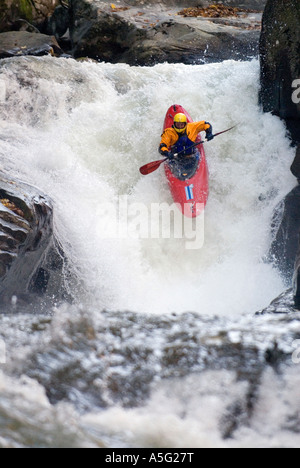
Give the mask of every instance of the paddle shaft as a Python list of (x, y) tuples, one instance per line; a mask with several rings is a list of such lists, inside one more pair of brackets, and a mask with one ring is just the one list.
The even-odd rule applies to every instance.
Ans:
[[(207, 141), (203, 141), (197, 142), (191, 146), (189, 147), (185, 150), (178, 152), (180, 153), (175, 153), (174, 156), (177, 157), (181, 154), (187, 151), (188, 150), (193, 148), (201, 144), (205, 144), (204, 143), (209, 140), (205, 140)], [(219, 132), (215, 134), (214, 134), (212, 139), (216, 137), (233, 129), (235, 126), (232, 127), (226, 130)]]
[[(167, 158), (149, 163), (145, 165), (140, 168), (140, 173), (143, 175), (147, 175), (153, 172), (159, 168), (162, 163), (166, 162), (169, 158), (167, 156)], [(221, 132), (216, 133), (213, 137), (213, 138), (229, 131), (236, 127), (237, 126), (234, 126), (230, 128)], [(205, 141), (200, 141), (189, 147), (188, 149), (191, 149), (201, 144), (205, 143)], [(185, 152), (186, 150), (181, 151), (181, 152), (174, 154), (174, 158)]]

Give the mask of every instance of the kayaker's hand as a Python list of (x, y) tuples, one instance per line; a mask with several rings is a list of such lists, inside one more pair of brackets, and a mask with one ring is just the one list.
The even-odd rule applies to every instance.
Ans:
[(168, 156), (167, 156), (170, 161), (173, 160), (174, 160), (175, 156), (172, 152), (168, 152)]
[(206, 131), (206, 137), (207, 141), (209, 141), (213, 140), (214, 137), (212, 128), (211, 124), (208, 123), (210, 122), (207, 122), (205, 123), (210, 125), (210, 126)]
[(169, 157), (170, 152), (167, 150), (162, 150), (161, 149), (160, 154), (166, 158), (170, 158)]

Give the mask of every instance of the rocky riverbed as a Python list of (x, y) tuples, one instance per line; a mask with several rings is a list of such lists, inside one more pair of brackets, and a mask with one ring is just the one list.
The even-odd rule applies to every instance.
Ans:
[[(257, 55), (260, 31), (261, 13), (252, 13), (235, 17), (224, 18), (190, 17), (179, 14), (182, 10), (179, 6), (157, 5), (138, 5), (125, 8), (120, 7), (112, 8), (110, 3), (101, 1), (95, 2), (73, 0), (73, 15), (81, 19), (71, 26), (71, 37), (75, 56), (89, 56), (100, 60), (124, 62), (134, 65), (152, 65), (156, 63), (166, 62), (195, 63), (218, 61), (229, 59), (245, 59)], [(88, 27), (90, 15), (94, 18)]]
[[(91, 309), (65, 307), (55, 311), (54, 317), (22, 315), (15, 317), (0, 317), (1, 329), (0, 337), (6, 344), (6, 363), (0, 375), (1, 393), (0, 401), (1, 429), (0, 446), (5, 447), (169, 447), (296, 447), (299, 443), (299, 354), (300, 314), (241, 318), (235, 321), (196, 314), (149, 316), (131, 313), (99, 313)], [(19, 344), (16, 350), (16, 335)]]
[[(179, 2), (146, 3), (140, 2), (112, 3), (106, 0), (73, 0), (67, 5), (58, 7), (51, 18), (41, 23), (35, 22), (35, 28), (39, 28), (40, 32), (56, 37), (61, 46), (70, 56), (85, 57), (112, 62), (123, 62), (133, 65), (151, 65), (164, 62), (177, 63), (205, 63), (230, 59), (245, 59), (257, 56), (262, 14), (262, 1), (255, 11), (237, 11), (232, 8), (218, 6), (219, 18), (203, 12), (203, 16), (187, 16), (182, 13), (185, 5)], [(15, 55), (30, 53), (34, 55), (42, 54), (40, 45), (42, 41), (44, 54), (51, 48), (55, 53), (62, 54), (52, 36), (47, 39), (38, 35), (22, 36), (17, 32), (11, 33), (9, 44), (7, 36), (3, 36), (0, 57)], [(32, 34), (32, 28), (25, 17), (22, 27)], [(33, 41), (36, 36), (36, 49), (27, 43)], [(195, 2), (190, 2), (192, 8)]]

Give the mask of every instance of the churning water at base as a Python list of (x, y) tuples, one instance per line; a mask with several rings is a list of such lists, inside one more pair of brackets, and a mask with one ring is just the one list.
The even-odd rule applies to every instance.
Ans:
[[(208, 446), (225, 445), (218, 431), (218, 421), (227, 405), (240, 392), (245, 394), (245, 387), (235, 386), (232, 369), (217, 375), (211, 370), (199, 376), (170, 374), (161, 376), (179, 378), (174, 388), (173, 400), (160, 418), (152, 418), (154, 410), (159, 414), (168, 384), (165, 380), (156, 386), (153, 397), (140, 409), (123, 410), (126, 401), (101, 397), (111, 409), (97, 416), (93, 414), (102, 406), (95, 396), (89, 396), (88, 403), (84, 402), (79, 383), (57, 395), (55, 389), (65, 384), (58, 376), (61, 362), (68, 361), (71, 375), (79, 358), (89, 367), (94, 358), (96, 368), (100, 365), (101, 353), (90, 356), (88, 340), (76, 357), (68, 355), (68, 343), (82, 336), (82, 309), (93, 323), (84, 333), (95, 344), (97, 324), (105, 322), (101, 311), (134, 311), (136, 319), (146, 313), (150, 319), (174, 313), (181, 315), (189, 311), (209, 317), (217, 316), (237, 320), (264, 307), (285, 288), (277, 271), (263, 260), (270, 244), (270, 220), (275, 206), (296, 183), (289, 171), (294, 154), (285, 135), (285, 127), (279, 119), (261, 112), (258, 104), (259, 66), (257, 61), (188, 66), (166, 64), (148, 68), (87, 62), (80, 64), (70, 59), (31, 58), (2, 60), (0, 70), (0, 149), (2, 169), (41, 189), (51, 197), (54, 203), (55, 232), (82, 287), (80, 293), (74, 291), (78, 305), (47, 311), (56, 318), (41, 323), (39, 319), (3, 317), (1, 326), (8, 350), (18, 345), (21, 351), (10, 357), (0, 377), (0, 410), (4, 421), (17, 421), (21, 428), (17, 435), (5, 432), (0, 440), (3, 445), (30, 445), (30, 439), (37, 445), (60, 445), (95, 445), (98, 435), (102, 445), (147, 446), (162, 443), (166, 446)], [(197, 250), (188, 250), (184, 239), (105, 239), (104, 232), (115, 221), (111, 213), (102, 211), (103, 203), (117, 207), (123, 196), (129, 203), (172, 203), (162, 168), (145, 178), (137, 171), (141, 165), (159, 158), (157, 151), (166, 110), (173, 103), (182, 104), (195, 120), (210, 120), (215, 133), (237, 124), (234, 130), (205, 144), (210, 176), (210, 196), (205, 213), (204, 246)], [(37, 366), (41, 374), (28, 370), (25, 356), (33, 354), (38, 361), (45, 342), (56, 356), (57, 376), (53, 378), (49, 356)], [(241, 438), (246, 445), (257, 444), (255, 424)], [(175, 410), (180, 395), (193, 385), (196, 393), (185, 395), (190, 404)], [(52, 407), (42, 390), (48, 378), (54, 384), (46, 389), (53, 401), (69, 401)], [(101, 378), (95, 370), (93, 386), (105, 395)], [(225, 383), (233, 391), (224, 402), (219, 387)], [(107, 349), (115, 349), (117, 336), (112, 329)], [(193, 408), (199, 404), (207, 409), (207, 414), (195, 414)], [(264, 431), (258, 414), (254, 417), (258, 432)], [(163, 351), (153, 343), (152, 351), (156, 357)], [(126, 392), (126, 371), (124, 366), (124, 385), (116, 393)], [(113, 366), (122, 374), (122, 363), (114, 362)], [(270, 379), (262, 384), (266, 390), (274, 377), (270, 373)], [(85, 416), (78, 415), (79, 408), (89, 411)], [(157, 363), (154, 358), (152, 371), (155, 376)], [(45, 426), (41, 411), (52, 428)], [(67, 335), (59, 327), (73, 329)], [(117, 326), (122, 332), (122, 313)], [(260, 396), (261, 408), (268, 403)], [(62, 433), (60, 443), (53, 435)], [(79, 379), (87, 378), (83, 369)], [(271, 436), (266, 430), (264, 442)], [(185, 327), (178, 317), (178, 327)]]

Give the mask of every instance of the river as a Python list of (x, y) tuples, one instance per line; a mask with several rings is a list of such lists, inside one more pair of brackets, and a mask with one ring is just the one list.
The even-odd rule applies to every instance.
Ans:
[[(40, 309), (15, 305), (14, 313), (0, 315), (2, 347), (5, 351), (5, 363), (0, 364), (0, 446), (198, 447), (287, 446), (299, 445), (300, 409), (298, 367), (289, 363), (280, 379), (272, 366), (266, 368), (265, 354), (278, 341), (283, 354), (290, 355), (300, 329), (299, 316), (253, 316), (286, 288), (277, 270), (264, 260), (271, 242), (270, 223), (275, 206), (296, 184), (289, 170), (294, 156), (281, 121), (270, 114), (263, 114), (258, 104), (259, 64), (257, 60), (203, 65), (164, 64), (147, 68), (50, 58), (25, 57), (3, 60), (0, 69), (0, 149), (2, 169), (47, 193), (53, 199), (55, 234), (68, 258), (72, 278), (66, 275), (66, 284), (74, 298), (74, 304), (40, 304)], [(144, 178), (138, 170), (141, 165), (159, 158), (157, 151), (166, 110), (173, 103), (182, 104), (195, 120), (208, 120), (216, 133), (237, 124), (235, 129), (205, 144), (210, 176), (210, 194), (203, 221), (204, 245), (200, 248), (187, 249), (186, 238), (141, 238), (137, 235), (113, 237), (116, 212), (125, 201), (129, 206), (141, 204), (150, 210), (151, 204), (173, 203), (162, 169)], [(255, 383), (237, 377), (238, 365), (256, 376)], [(126, 220), (131, 234), (136, 232), (137, 218), (133, 216)]]

